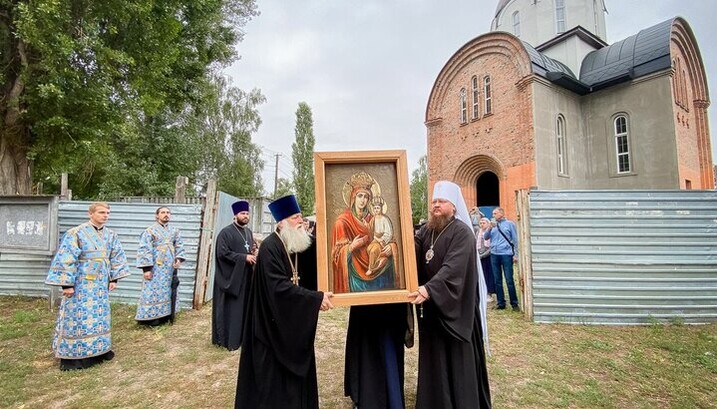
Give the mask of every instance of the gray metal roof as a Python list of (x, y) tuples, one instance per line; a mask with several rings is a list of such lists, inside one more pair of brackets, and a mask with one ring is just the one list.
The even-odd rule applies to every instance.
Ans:
[(541, 76), (546, 77), (548, 72), (561, 73), (573, 78), (573, 79), (577, 79), (568, 66), (559, 61), (553, 59), (538, 51), (528, 43), (522, 40), (522, 42), (531, 60), (533, 72)]
[(583, 61), (580, 74), (580, 81), (590, 86), (594, 90), (610, 86), (623, 81), (653, 73), (671, 67), (670, 46), (670, 37), (674, 19), (670, 19), (649, 28), (643, 29), (637, 34), (604, 48), (589, 53)]

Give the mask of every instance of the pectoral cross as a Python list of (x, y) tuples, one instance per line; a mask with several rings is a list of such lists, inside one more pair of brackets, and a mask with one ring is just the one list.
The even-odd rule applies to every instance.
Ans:
[(244, 246), (247, 252), (249, 252), (250, 245), (249, 247), (248, 241), (247, 243), (246, 241)]
[(298, 286), (299, 284), (300, 278), (298, 274), (299, 273), (294, 272), (292, 277), (291, 280), (294, 285)]

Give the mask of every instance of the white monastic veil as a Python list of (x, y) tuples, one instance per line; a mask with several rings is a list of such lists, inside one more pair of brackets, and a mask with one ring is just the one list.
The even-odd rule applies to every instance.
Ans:
[[(473, 228), (467, 207), (463, 198), (460, 187), (455, 183), (448, 181), (439, 181), (434, 185), (432, 201), (438, 198), (447, 200), (454, 204), (456, 208), (456, 218), (465, 223), (473, 232)], [(483, 273), (479, 255), (476, 253), (476, 259), (478, 272), (479, 292), (479, 306), (484, 346), (487, 355), (491, 357), (488, 332), (487, 317), (487, 287)]]

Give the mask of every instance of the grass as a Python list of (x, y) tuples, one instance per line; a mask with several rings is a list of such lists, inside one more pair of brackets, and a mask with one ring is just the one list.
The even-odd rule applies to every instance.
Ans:
[[(502, 408), (709, 408), (717, 401), (717, 325), (689, 326), (676, 321), (671, 325), (616, 327), (535, 324), (525, 321), (520, 314), (508, 311), (489, 311), (492, 351), (488, 364), (494, 407)], [(26, 408), (220, 408), (233, 406), (239, 355), (210, 345), (210, 305), (199, 311), (182, 311), (176, 324), (155, 329), (140, 327), (134, 322), (134, 308), (126, 305), (112, 305), (114, 350), (117, 355), (113, 361), (84, 371), (61, 373), (50, 349), (55, 314), (49, 311), (47, 300), (0, 296), (0, 407)], [(321, 408), (351, 408), (350, 401), (343, 396), (343, 368), (344, 342), (348, 309), (336, 309), (321, 315), (316, 343)], [(406, 352), (406, 407), (414, 407), (418, 345)]]

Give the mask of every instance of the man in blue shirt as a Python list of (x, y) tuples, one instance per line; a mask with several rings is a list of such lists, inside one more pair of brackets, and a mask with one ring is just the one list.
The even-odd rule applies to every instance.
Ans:
[(492, 228), (486, 231), (484, 235), (484, 239), (491, 239), (491, 262), (495, 283), (497, 300), (495, 308), (501, 310), (506, 308), (506, 302), (503, 287), (503, 275), (505, 275), (509, 296), (510, 303), (514, 311), (520, 311), (513, 276), (513, 262), (517, 260), (517, 236), (515, 223), (505, 218), (504, 208), (498, 207), (493, 210)]

